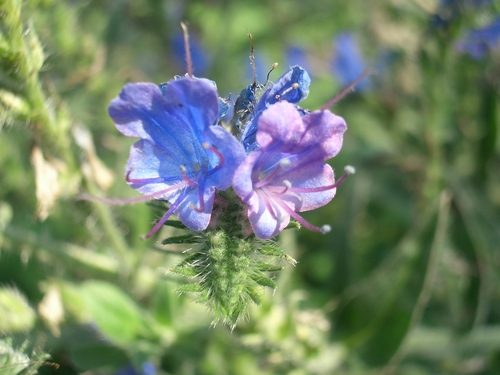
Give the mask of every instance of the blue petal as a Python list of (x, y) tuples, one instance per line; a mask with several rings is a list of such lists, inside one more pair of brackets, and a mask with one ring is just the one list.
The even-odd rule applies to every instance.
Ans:
[(247, 152), (251, 151), (256, 148), (256, 136), (258, 119), (261, 113), (271, 105), (281, 101), (286, 101), (293, 104), (297, 103), (306, 98), (309, 92), (310, 78), (306, 70), (298, 66), (294, 66), (277, 80), (262, 96), (253, 112), (252, 112), (249, 120), (251, 121), (244, 130), (242, 135), (241, 140)]
[(217, 120), (218, 112), (218, 100), (215, 88), (209, 80), (184, 78), (169, 83), (161, 89), (157, 85), (146, 83), (128, 84), (124, 88), (117, 99), (113, 100), (109, 108), (109, 113), (119, 130), (125, 135), (137, 137), (147, 140), (163, 149), (164, 154), (170, 155), (170, 159), (174, 160), (177, 170), (181, 164), (189, 169), (196, 163), (207, 163), (206, 149), (201, 148), (203, 131)]
[[(340, 82), (343, 87), (348, 85), (359, 77), (365, 69), (367, 65), (362, 55), (356, 39), (352, 33), (344, 33), (339, 35), (335, 38), (334, 45), (335, 55), (332, 62), (332, 70), (336, 77)], [(364, 79), (355, 86), (358, 91), (363, 91), (369, 88), (369, 81)]]
[(478, 60), (484, 58), (489, 51), (498, 47), (500, 43), (500, 17), (499, 17), (488, 25), (482, 28), (469, 31), (468, 35), (457, 42), (456, 47), (459, 51), (467, 53), (473, 58)]

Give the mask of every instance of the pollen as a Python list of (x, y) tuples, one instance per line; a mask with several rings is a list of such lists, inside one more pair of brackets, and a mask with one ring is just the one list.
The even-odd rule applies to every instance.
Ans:
[(284, 159), (281, 159), (279, 163), (280, 167), (284, 168), (285, 167), (289, 166), (291, 162), (290, 161), (290, 160), (286, 158), (282, 158)]
[(320, 233), (325, 234), (329, 233), (331, 230), (331, 226), (327, 224), (323, 225), (320, 229)]

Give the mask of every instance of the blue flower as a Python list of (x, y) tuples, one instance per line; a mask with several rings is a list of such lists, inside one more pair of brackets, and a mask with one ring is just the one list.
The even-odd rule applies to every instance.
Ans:
[(116, 375), (156, 375), (157, 371), (157, 370), (154, 364), (148, 361), (147, 361), (142, 364), (140, 372), (135, 369), (132, 365), (129, 365), (120, 369), (116, 372)]
[(456, 43), (456, 48), (460, 51), (468, 54), (472, 57), (477, 60), (484, 58), (490, 50), (496, 49), (500, 43), (500, 17), (498, 17), (490, 24), (482, 28), (469, 31), (467, 35)]
[[(367, 65), (362, 55), (356, 39), (352, 33), (342, 33), (337, 36), (334, 41), (334, 56), (331, 65), (334, 75), (340, 82), (342, 86), (347, 86), (358, 78), (363, 72), (366, 69)], [(369, 88), (369, 81), (365, 79), (356, 84), (356, 89), (359, 91), (363, 91)]]
[(343, 119), (326, 110), (322, 110), (304, 114), (293, 104), (283, 101), (269, 106), (258, 117), (258, 126), (256, 130), (256, 147), (238, 168), (233, 176), (233, 187), (236, 193), (248, 206), (248, 216), (254, 232), (258, 238), (265, 239), (274, 237), (286, 227), (292, 217), (308, 229), (325, 233), (329, 231), (329, 226), (316, 227), (304, 220), (297, 212), (309, 211), (325, 205), (335, 196), (336, 188), (345, 176), (335, 183), (333, 169), (324, 161), (335, 156), (341, 148), (346, 125)]
[(461, 15), (466, 13), (480, 8), (493, 2), (490, 0), (441, 0), (439, 4), (437, 14), (435, 14), (431, 20), (431, 26), (436, 29), (443, 28), (447, 27), (453, 22)]
[(244, 98), (248, 106), (246, 112), (237, 112), (238, 99), (235, 105), (235, 118), (239, 115), (242, 120), (242, 125), (243, 131), (241, 137), (241, 141), (247, 152), (254, 150), (257, 146), (256, 141), (257, 126), (259, 118), (263, 111), (272, 105), (281, 101), (286, 101), (290, 103), (297, 103), (306, 98), (309, 92), (310, 78), (306, 70), (298, 66), (292, 67), (264, 92), (256, 104), (255, 88), (251, 85), (242, 91), (240, 97)]
[(212, 82), (206, 79), (178, 78), (160, 87), (150, 83), (138, 83), (126, 85), (118, 97), (110, 103), (109, 112), (118, 130), (127, 136), (142, 138), (131, 147), (130, 156), (126, 170), (126, 179), (131, 187), (141, 192), (144, 196), (121, 201), (127, 203), (154, 198), (170, 201), (170, 208), (145, 237), (151, 237), (174, 212), (186, 226), (194, 230), (203, 230), (209, 225), (214, 198), (215, 189), (223, 190), (229, 187), (235, 170), (244, 158), (244, 149), (237, 140), (220, 126), (214, 126), (218, 119), (220, 110), (216, 89)]
[(301, 47), (293, 45), (287, 48), (286, 53), (286, 60), (290, 66), (294, 65), (298, 65), (305, 69), (305, 70), (309, 70), (308, 56), (306, 50), (305, 50)]

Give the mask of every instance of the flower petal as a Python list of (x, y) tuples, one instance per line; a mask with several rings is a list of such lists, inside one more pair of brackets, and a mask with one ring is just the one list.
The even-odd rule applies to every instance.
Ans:
[(201, 203), (199, 199), (199, 187), (190, 190), (184, 200), (174, 212), (179, 218), (184, 225), (193, 230), (200, 231), (206, 229), (210, 221), (214, 198), (215, 190), (213, 187), (205, 188), (203, 196), (204, 201), (203, 212), (198, 212), (195, 208), (199, 208)]
[[(290, 218), (289, 214), (287, 213), (271, 200), (268, 199), (261, 194), (255, 194), (250, 201), (248, 208), (248, 216), (254, 232), (257, 237), (261, 239), (266, 239), (274, 237), (278, 234), (289, 224)], [(274, 211), (270, 212), (269, 207)]]

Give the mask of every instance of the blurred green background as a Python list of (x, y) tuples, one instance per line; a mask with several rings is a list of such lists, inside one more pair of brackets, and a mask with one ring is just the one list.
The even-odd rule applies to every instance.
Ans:
[[(286, 0), (264, 1), (84, 0), (0, 0), (0, 374), (32, 373), (39, 365), (27, 362), (47, 358), (61, 367), (40, 366), (41, 374), (289, 374), (500, 374), (500, 142), (498, 137), (500, 72), (500, 2), (492, 1), (388, 0), (384, 1)], [(275, 80), (292, 65), (301, 64), (313, 78), (309, 96), (300, 106), (314, 110), (320, 108), (369, 65), (375, 73), (331, 109), (346, 119), (348, 127), (341, 153), (330, 162), (339, 175), (346, 163), (356, 166), (357, 174), (347, 179), (329, 205), (303, 215), (315, 225), (330, 224), (333, 230), (325, 236), (305, 230), (284, 232), (279, 239), (282, 248), (300, 262), (276, 275), (277, 291), (262, 290), (263, 300), (232, 331), (223, 325), (211, 326), (213, 314), (189, 295), (177, 295), (175, 286), (186, 281), (165, 271), (183, 259), (182, 247), (160, 246), (156, 240), (140, 240), (160, 212), (143, 203), (121, 208), (76, 200), (81, 191), (104, 197), (129, 197), (138, 195), (124, 182), (123, 173), (132, 139), (120, 135), (107, 115), (107, 106), (126, 82), (148, 81), (159, 84), (185, 72), (180, 21), (188, 21), (196, 75), (216, 81), (220, 96), (235, 98), (252, 80), (247, 32), (253, 33), (259, 81), (263, 81), (273, 62), (280, 63), (270, 79)], [(166, 228), (160, 238), (173, 234)]]

